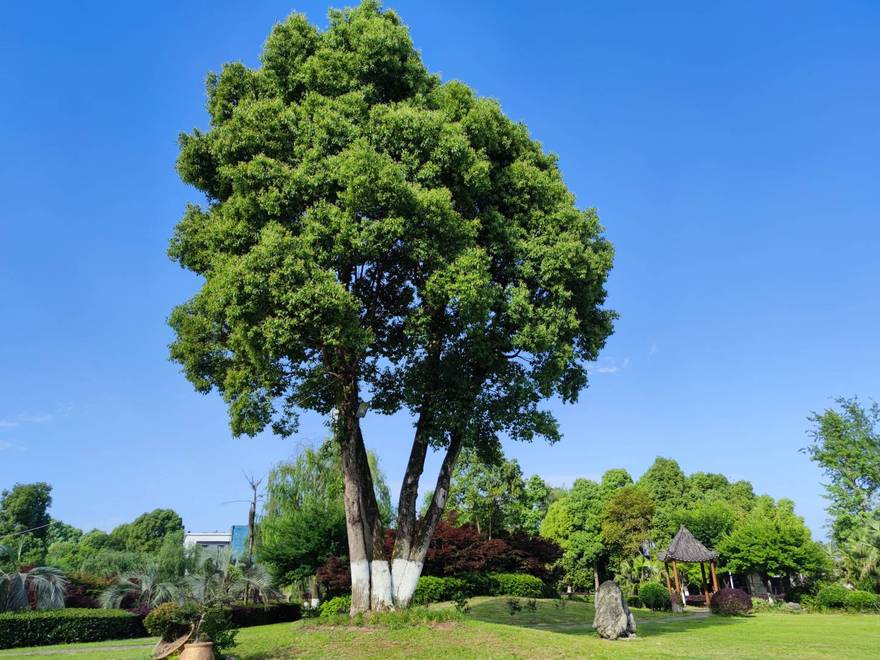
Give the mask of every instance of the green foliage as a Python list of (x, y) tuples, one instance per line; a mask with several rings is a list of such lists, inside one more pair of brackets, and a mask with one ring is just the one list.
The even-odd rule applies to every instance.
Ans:
[(815, 602), (818, 607), (824, 609), (840, 609), (845, 607), (846, 605), (850, 590), (840, 584), (833, 583), (822, 586), (819, 590), (815, 598)]
[(880, 510), (876, 510), (871, 516), (863, 518), (850, 532), (849, 537), (840, 547), (843, 560), (844, 573), (853, 583), (880, 594)]
[(113, 530), (110, 535), (111, 544), (118, 549), (136, 552), (154, 554), (158, 552), (166, 536), (184, 531), (182, 520), (177, 513), (169, 509), (157, 509), (140, 515), (134, 521), (120, 525)]
[(79, 566), (79, 571), (101, 577), (112, 577), (144, 570), (149, 563), (149, 557), (143, 553), (108, 549), (103, 549), (91, 554), (86, 555)]
[(522, 606), (518, 598), (508, 598), (505, 602), (507, 606), (510, 615), (512, 616), (518, 613), (522, 610)]
[(867, 407), (862, 406), (858, 399), (837, 399), (838, 409), (829, 409), (820, 415), (815, 413), (809, 418), (815, 426), (809, 431), (813, 441), (805, 450), (813, 461), (821, 467), (829, 481), (826, 485), (827, 495), (831, 502), (829, 509), (833, 539), (839, 543), (845, 543), (864, 518), (880, 507), (880, 406), (876, 402)]
[(453, 600), (459, 595), (476, 595), (476, 593), (469, 593), (468, 585), (461, 578), (451, 577), (420, 576), (413, 599), (416, 604), (430, 604), (428, 603)]
[(699, 500), (687, 508), (675, 512), (673, 519), (677, 524), (686, 526), (699, 541), (709, 548), (717, 548), (724, 537), (731, 532), (735, 525), (737, 514), (736, 510), (724, 500), (710, 498)]
[(325, 602), (320, 605), (320, 617), (326, 618), (341, 615), (348, 615), (351, 608), (351, 595), (345, 595), (343, 596), (337, 596)]
[(19, 532), (33, 529), (33, 535), (40, 539), (45, 539), (49, 531), (47, 527), (51, 520), (47, 510), (52, 501), (51, 493), (52, 487), (44, 482), (28, 484), (15, 484), (10, 490), (3, 490), (0, 494), (0, 536), (15, 532)]
[(142, 637), (145, 632), (140, 619), (131, 613), (120, 610), (80, 609), (69, 608), (57, 610), (0, 613), (0, 648), (13, 648), (54, 644), (98, 641)]
[(564, 582), (576, 588), (587, 588), (593, 584), (596, 564), (605, 552), (601, 529), (602, 511), (604, 504), (604, 496), (611, 491), (605, 491), (595, 482), (584, 479), (578, 479), (574, 483), (570, 491), (551, 504), (541, 527), (541, 535), (557, 542), (564, 551), (559, 563), (563, 570)]
[(669, 593), (665, 587), (659, 583), (655, 582), (645, 582), (639, 588), (638, 597), (642, 604), (646, 607), (655, 611), (666, 610), (671, 609), (671, 603)]
[(848, 611), (859, 612), (872, 613), (880, 611), (880, 596), (863, 590), (851, 590), (846, 598), (845, 606)]
[(182, 620), (180, 606), (175, 603), (168, 602), (157, 606), (145, 617), (143, 623), (146, 630), (150, 635), (159, 637), (164, 641), (172, 641), (189, 632), (191, 621)]
[(651, 523), (655, 508), (653, 502), (646, 492), (637, 486), (625, 486), (615, 492), (603, 508), (601, 529), (604, 544), (613, 549), (625, 558), (635, 556), (644, 542), (650, 540), (651, 532)]
[(829, 561), (823, 548), (812, 539), (810, 532), (800, 517), (795, 514), (793, 502), (783, 499), (774, 503), (772, 499), (766, 496), (758, 499), (754, 508), (719, 544), (718, 549), (730, 570), (741, 573), (756, 572), (763, 575), (791, 575), (802, 574), (809, 577), (816, 577), (829, 569)]
[(533, 524), (539, 512), (545, 508), (549, 490), (539, 477), (533, 477), (538, 481), (531, 481), (531, 491), (524, 480), (520, 466), (516, 460), (506, 460), (502, 455), (484, 456), (474, 450), (464, 450), (457, 462), (448, 497), (449, 508), (458, 512), (457, 523), (472, 523), (479, 533), (490, 539), (500, 531), (521, 531)]
[(675, 521), (676, 513), (687, 505), (687, 480), (678, 463), (674, 460), (662, 457), (658, 457), (645, 473), (641, 477), (637, 483), (649, 497), (654, 504), (655, 508), (651, 525), (656, 535), (656, 541), (662, 545), (668, 543), (674, 535), (678, 528)]
[(220, 390), (227, 404), (233, 433), (254, 435), (268, 426), (283, 436), (295, 431), (299, 409), (327, 414), (344, 400), (345, 389), (362, 382), (370, 390), (371, 408), (387, 415), (403, 408), (418, 412), (430, 401), (431, 422), (424, 430), (432, 445), (446, 445), (449, 429), (459, 429), (469, 444), (495, 444), (499, 432), (523, 440), (560, 437), (556, 422), (538, 403), (553, 394), (572, 402), (587, 383), (587, 362), (595, 359), (612, 329), (613, 313), (603, 310), (604, 284), (614, 256), (593, 210), (578, 210), (553, 156), (547, 155), (522, 126), (507, 119), (496, 102), (479, 98), (461, 82), (442, 83), (425, 69), (399, 17), (368, 1), (356, 8), (331, 13), (329, 29), (320, 33), (299, 14), (276, 26), (265, 45), (259, 70), (231, 63), (207, 82), (211, 129), (181, 136), (177, 168), (182, 179), (205, 193), (208, 205), (187, 207), (170, 243), (170, 257), (203, 278), (203, 289), (169, 316), (176, 336), (170, 352), (198, 391)]
[(544, 583), (537, 577), (526, 574), (500, 573), (494, 573), (490, 575), (493, 582), (493, 595), (501, 595), (514, 596), (528, 598), (539, 598), (544, 595), (545, 589)]
[(369, 626), (373, 628), (381, 628), (393, 630), (411, 630), (416, 627), (433, 626), (439, 623), (445, 623), (461, 621), (464, 617), (464, 613), (455, 608), (431, 609), (422, 605), (401, 610), (382, 612), (358, 613), (354, 617), (350, 617), (347, 610), (336, 615), (321, 616), (313, 621), (320, 626)]
[[(278, 581), (289, 584), (308, 578), (331, 557), (347, 554), (347, 545), (341, 460), (337, 444), (327, 440), (317, 449), (305, 448), (293, 462), (281, 462), (270, 472), (267, 487), (267, 498), (258, 530), (257, 557), (269, 566)], [(383, 523), (387, 523), (391, 516), (390, 494), (375, 453), (369, 452), (368, 457)]]

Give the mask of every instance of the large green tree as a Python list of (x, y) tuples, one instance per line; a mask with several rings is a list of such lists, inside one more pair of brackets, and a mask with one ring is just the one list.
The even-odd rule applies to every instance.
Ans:
[(10, 568), (18, 564), (42, 564), (46, 554), (47, 545), (46, 541), (51, 520), (48, 509), (52, 501), (51, 493), (52, 487), (43, 481), (29, 484), (15, 484), (11, 489), (0, 491), (0, 544), (9, 549), (5, 562)]
[(854, 530), (863, 526), (865, 522), (880, 506), (880, 406), (876, 402), (866, 407), (856, 399), (842, 399), (837, 399), (838, 409), (828, 409), (821, 414), (814, 413), (810, 418), (814, 426), (809, 432), (813, 441), (804, 451), (822, 468), (827, 478), (826, 489), (830, 505), (828, 509), (831, 519), (832, 538), (838, 543), (845, 544)]
[(110, 534), (110, 541), (117, 549), (150, 554), (157, 553), (167, 535), (184, 532), (183, 520), (176, 512), (170, 509), (156, 509), (150, 512), (143, 513), (130, 523), (125, 523), (114, 528)]
[[(170, 256), (203, 279), (201, 291), (170, 314), (176, 337), (170, 351), (199, 392), (217, 389), (227, 402), (233, 434), (256, 434), (268, 426), (283, 436), (295, 432), (298, 411), (308, 409), (334, 418), (333, 431), (341, 450), (354, 612), (409, 605), (431, 536), (444, 509), (454, 464), (462, 447), (496, 445), (500, 433), (517, 440), (559, 439), (556, 420), (539, 404), (550, 396), (572, 403), (587, 384), (587, 362), (596, 359), (612, 329), (613, 313), (602, 308), (613, 252), (594, 211), (578, 209), (555, 160), (492, 100), (480, 98), (461, 82), (444, 83), (426, 70), (399, 16), (368, 0), (357, 8), (330, 12), (329, 28), (321, 32), (297, 14), (275, 27), (265, 45), (259, 69), (231, 63), (207, 80), (210, 129), (181, 135), (178, 173), (207, 196), (206, 205), (189, 205), (171, 240)], [(416, 418), (397, 509), (396, 540), (392, 555), (387, 557), (359, 416), (368, 398), (370, 411), (388, 415), (404, 409)], [(422, 518), (417, 515), (418, 484), (429, 447), (445, 452), (430, 504)]]
[(829, 561), (824, 549), (814, 541), (802, 518), (796, 515), (793, 501), (784, 499), (775, 502), (768, 496), (758, 497), (753, 510), (722, 539), (717, 548), (725, 565), (733, 572), (746, 573), (758, 573), (766, 579), (774, 575), (804, 575), (815, 577), (827, 570)]

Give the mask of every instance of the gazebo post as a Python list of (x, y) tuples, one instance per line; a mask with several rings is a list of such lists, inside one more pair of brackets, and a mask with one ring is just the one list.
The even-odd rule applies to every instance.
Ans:
[(668, 562), (664, 562), (664, 570), (666, 582), (667, 589), (670, 594), (672, 593), (672, 587), (670, 582), (669, 569)]
[(677, 560), (673, 560), (673, 569), (675, 584), (676, 591), (684, 602), (684, 597), (681, 588), (681, 584), (677, 567)]
[(709, 606), (709, 587), (708, 582), (706, 578), (706, 573), (705, 569), (704, 562), (700, 562), (702, 588), (706, 605)]
[(713, 593), (717, 592), (719, 589), (716, 570), (715, 564), (715, 560), (710, 561), (710, 571), (712, 579), (713, 585)]

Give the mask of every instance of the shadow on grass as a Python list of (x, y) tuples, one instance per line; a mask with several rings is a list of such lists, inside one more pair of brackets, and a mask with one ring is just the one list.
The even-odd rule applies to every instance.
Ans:
[[(506, 603), (506, 599), (500, 598), (474, 605), (467, 618), (487, 623), (491, 623), (579, 636), (596, 636), (592, 626), (594, 611), (591, 606), (580, 603), (567, 603), (565, 608), (558, 607), (550, 600), (538, 601), (536, 611), (522, 610), (511, 615)], [(684, 633), (700, 628), (736, 625), (744, 621), (744, 617), (727, 617), (707, 614), (703, 611), (692, 612), (681, 615), (636, 610), (637, 636), (646, 637)]]

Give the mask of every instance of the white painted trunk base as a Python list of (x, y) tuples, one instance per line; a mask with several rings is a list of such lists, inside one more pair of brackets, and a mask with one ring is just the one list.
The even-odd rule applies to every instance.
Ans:
[(394, 608), (394, 602), (392, 592), (392, 576), (388, 560), (375, 560), (370, 563), (370, 575), (371, 579), (370, 590), (370, 601), (371, 609), (376, 610), (388, 610)]
[(392, 581), (394, 593), (394, 601), (398, 607), (405, 608), (410, 604), (423, 568), (423, 563), (411, 560), (401, 559), (394, 559), (392, 565)]
[(352, 601), (351, 614), (370, 610), (370, 562), (364, 559), (350, 562), (351, 577), (352, 583)]
[(350, 563), (352, 582), (352, 614), (373, 610), (377, 611), (408, 607), (411, 603), (423, 568), (423, 562), (403, 559), (396, 559), (390, 563), (384, 559), (375, 561), (359, 560)]

